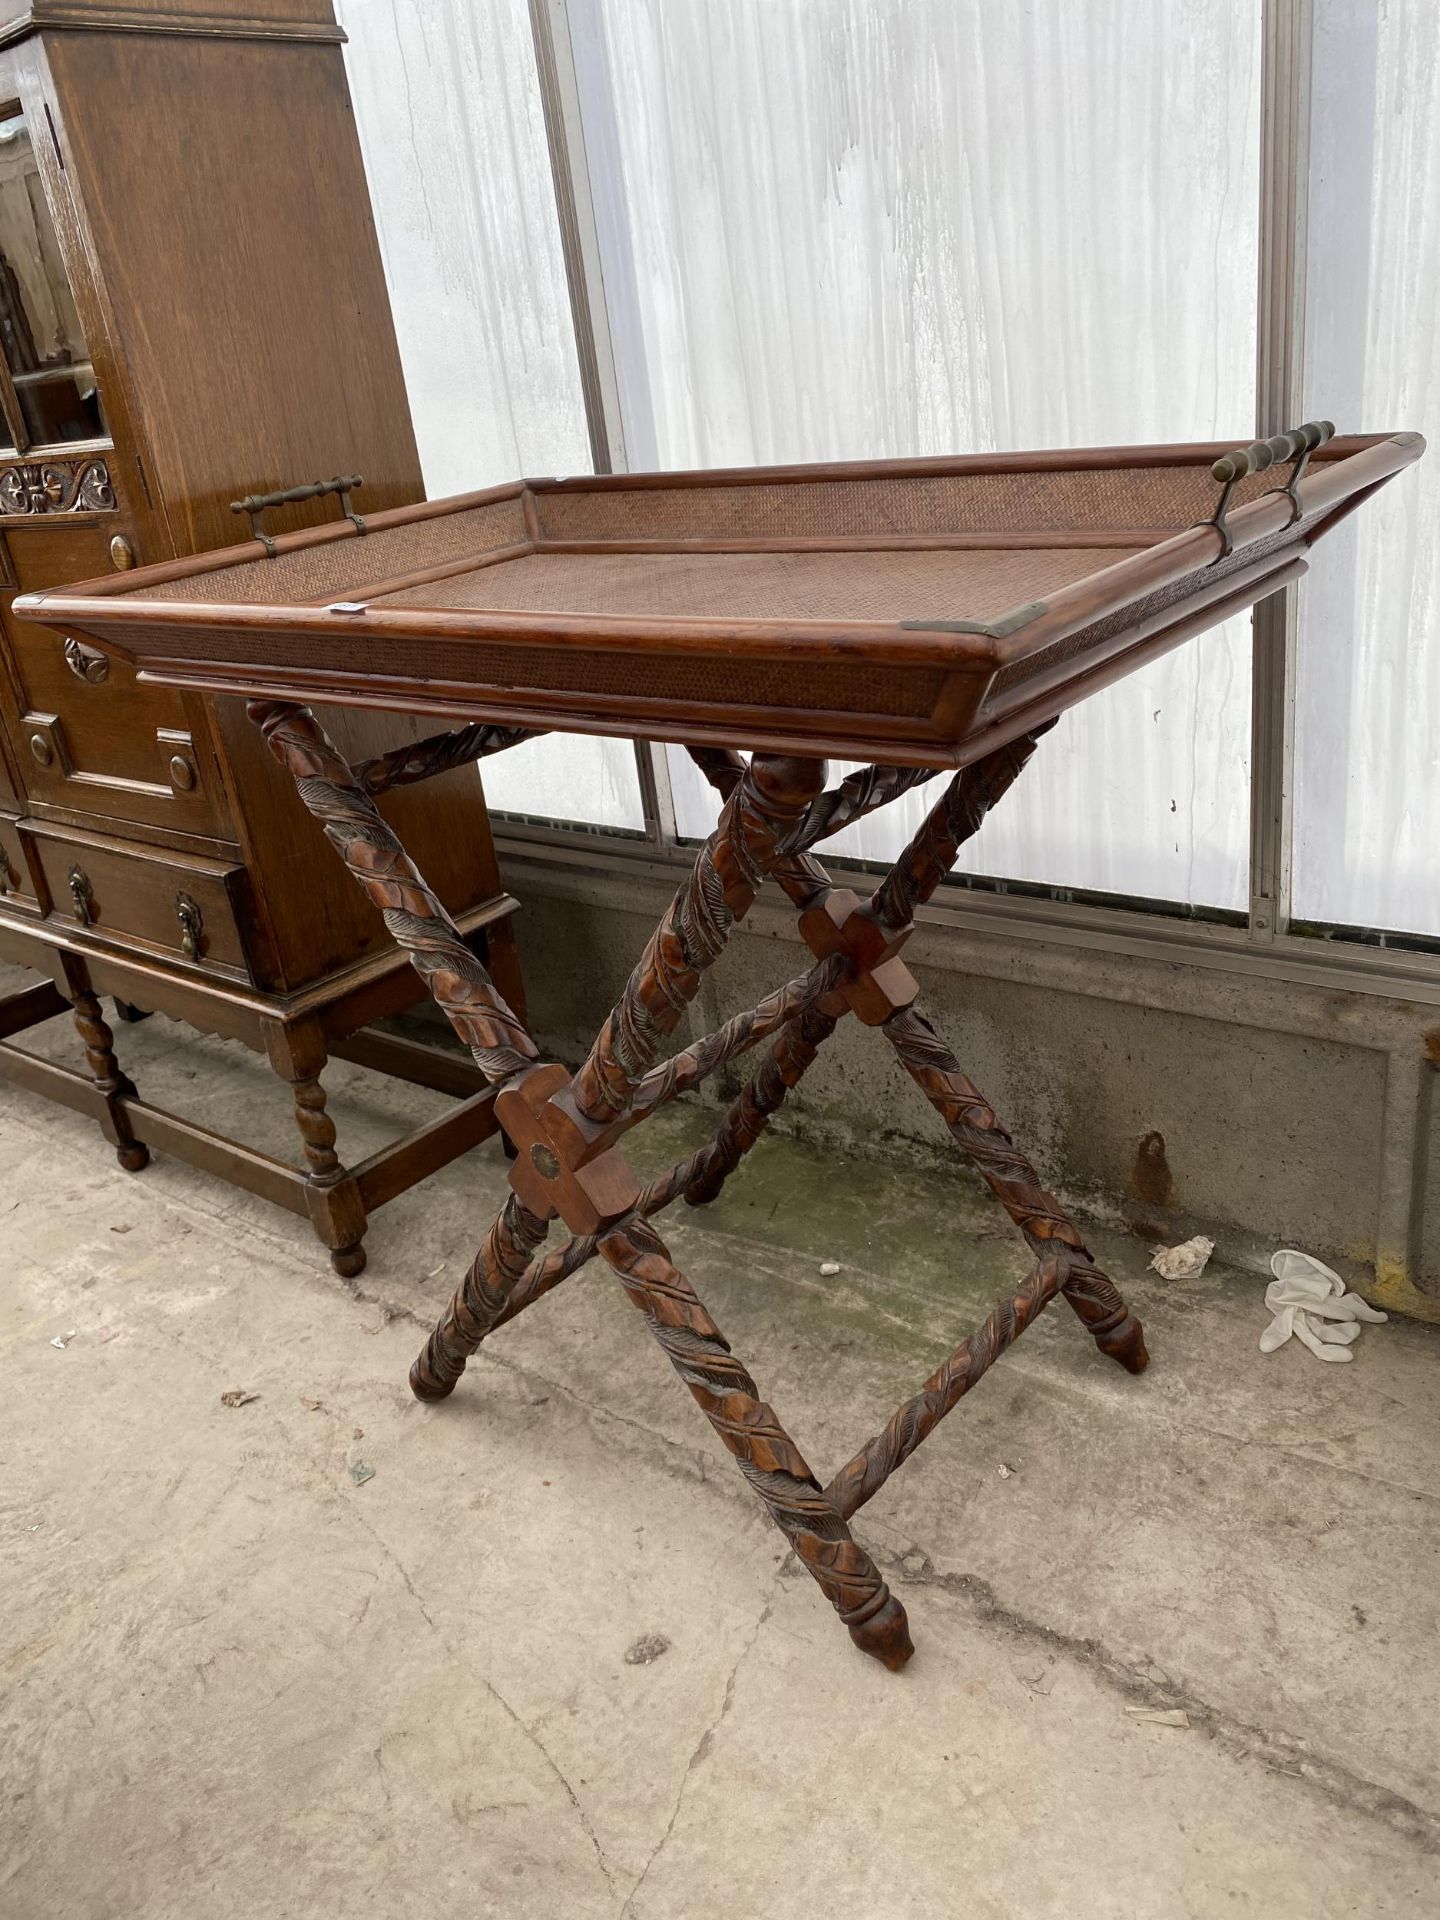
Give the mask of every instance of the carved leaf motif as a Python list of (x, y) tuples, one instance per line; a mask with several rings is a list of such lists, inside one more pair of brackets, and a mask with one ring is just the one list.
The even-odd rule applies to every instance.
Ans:
[(117, 502), (106, 461), (94, 457), (84, 460), (16, 463), (0, 470), (0, 514), (35, 515), (72, 512), (115, 511)]

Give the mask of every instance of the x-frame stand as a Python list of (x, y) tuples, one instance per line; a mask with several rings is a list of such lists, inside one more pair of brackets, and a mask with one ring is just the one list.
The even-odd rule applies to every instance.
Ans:
[[(1037, 735), (1026, 735), (957, 773), (869, 902), (833, 886), (810, 847), (931, 776), (930, 770), (871, 765), (826, 792), (824, 761), (692, 747), (693, 758), (724, 797), (720, 818), (576, 1075), (544, 1060), (379, 813), (372, 795), (510, 745), (525, 735), (513, 728), (471, 726), (352, 770), (304, 707), (257, 701), (248, 709), (315, 816), (497, 1091), (496, 1113), (515, 1150), (510, 1194), (409, 1377), (415, 1394), (429, 1401), (447, 1396), (484, 1338), (597, 1255), (611, 1268), (755, 1490), (862, 1650), (897, 1670), (913, 1653), (905, 1611), (847, 1524), (1037, 1314), (1061, 1293), (1103, 1351), (1134, 1374), (1149, 1363), (1140, 1326), (1067, 1217), (914, 1003), (917, 985), (900, 957), (917, 906), (931, 896), (989, 809), (1025, 767)], [(1037, 1257), (1029, 1276), (823, 1488), (656, 1234), (650, 1220), (678, 1195), (695, 1205), (714, 1198), (847, 1012), (881, 1030)], [(794, 904), (816, 964), (714, 1033), (662, 1062), (662, 1047), (767, 876), (775, 879)], [(768, 1053), (709, 1143), (642, 1188), (616, 1144), (628, 1130), (744, 1050), (768, 1039)], [(553, 1253), (540, 1250), (557, 1217), (572, 1237)]]

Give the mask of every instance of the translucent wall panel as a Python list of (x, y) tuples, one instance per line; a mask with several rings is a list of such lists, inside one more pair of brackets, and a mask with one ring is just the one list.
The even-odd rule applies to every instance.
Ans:
[(1344, 428), (1410, 428), (1429, 434), (1433, 450), (1322, 544), (1302, 591), (1296, 739), (1294, 905), (1304, 919), (1440, 934), (1440, 540), (1440, 462), (1434, 449), (1440, 428), (1440, 16), (1434, 0), (1389, 0), (1381, 7), (1317, 0), (1306, 346), (1307, 411), (1328, 415)]
[[(617, 337), (640, 345), (619, 363), (631, 465), (703, 465), (1252, 435), (1258, 174), (1259, 7), (1251, 0), (1194, 0), (1144, 7), (1131, 0), (1039, 0), (1022, 8), (962, 0), (571, 0), (589, 156), (607, 242), (606, 296)], [(1065, 721), (974, 850), (974, 865), (1014, 877), (1233, 907), (1246, 902), (1249, 623), (1240, 621), (1105, 694)]]
[[(349, 36), (346, 63), (427, 491), (434, 498), (535, 473), (589, 471), (590, 458), (527, 6), (519, 0), (337, 0), (337, 15)], [(622, 827), (640, 824), (640, 801), (632, 751), (627, 743), (553, 738), (488, 763), (484, 782), (493, 807)]]

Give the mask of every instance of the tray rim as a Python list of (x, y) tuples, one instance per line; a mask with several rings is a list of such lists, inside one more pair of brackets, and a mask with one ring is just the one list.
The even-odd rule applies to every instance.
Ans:
[[(389, 606), (380, 602), (236, 603), (133, 597), (143, 585), (176, 583), (226, 566), (264, 560), (265, 548), (257, 541), (15, 598), (15, 613), (45, 625), (168, 626), (332, 633), (339, 618), (376, 637), (434, 636), (504, 645), (667, 654), (724, 652), (749, 658), (788, 658), (799, 648), (811, 661), (869, 661), (901, 668), (998, 670), (1157, 589), (1169, 586), (1220, 558), (1220, 535), (1203, 521), (988, 621), (867, 621), (575, 614)], [(540, 482), (521, 481), (379, 513), (368, 523), (378, 531), (520, 497), (532, 486), (582, 491), (653, 490), (673, 485), (798, 483), (812, 479), (1196, 464), (1227, 450), (1222, 443), (1178, 443), (1148, 448), (1070, 449), (1031, 454), (976, 455), (920, 460), (577, 477)], [(1421, 456), (1425, 443), (1418, 433), (1337, 437), (1310, 466), (1298, 490), (1305, 517), (1341, 510)], [(1269, 491), (1232, 511), (1228, 522), (1235, 552), (1282, 531), (1293, 520), (1287, 496)], [(346, 520), (276, 538), (282, 554), (361, 535)], [(154, 681), (163, 681), (168, 657), (129, 648), (112, 632), (90, 636), (126, 661), (145, 662)], [(335, 607), (359, 606), (359, 613), (335, 613)]]

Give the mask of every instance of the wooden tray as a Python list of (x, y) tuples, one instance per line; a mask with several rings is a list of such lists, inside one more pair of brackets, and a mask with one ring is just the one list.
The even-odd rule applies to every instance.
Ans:
[(1246, 474), (1233, 488), (1223, 534), (1213, 522), (1222, 492), (1210, 470), (1225, 445), (1113, 448), (880, 463), (534, 480), (373, 516), (362, 531), (349, 520), (153, 567), (16, 600), (16, 612), (86, 639), (136, 665), (144, 679), (241, 695), (327, 701), (596, 733), (707, 742), (941, 767), (962, 766), (1298, 576), (1310, 543), (1377, 486), (1420, 456), (1418, 434), (1339, 437), (1315, 450), (1292, 498), (1284, 467)]

